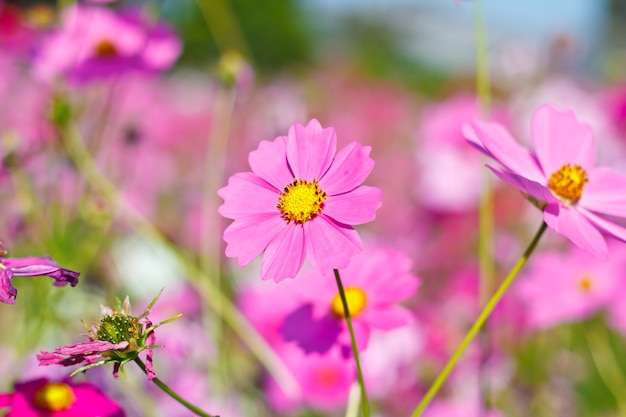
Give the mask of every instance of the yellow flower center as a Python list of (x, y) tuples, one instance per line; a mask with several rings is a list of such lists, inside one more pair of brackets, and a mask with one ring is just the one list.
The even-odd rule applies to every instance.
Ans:
[(585, 276), (580, 279), (578, 283), (580, 288), (583, 292), (588, 293), (592, 290), (593, 285), (592, 281), (590, 277)]
[(569, 204), (574, 204), (581, 198), (583, 187), (588, 181), (587, 175), (586, 171), (582, 169), (580, 165), (571, 166), (570, 164), (566, 164), (553, 174), (552, 174), (549, 180), (548, 187), (555, 196), (560, 199)]
[(35, 392), (34, 401), (39, 408), (49, 411), (58, 411), (67, 409), (75, 402), (75, 397), (72, 388), (68, 385), (64, 383), (59, 383), (53, 382), (45, 385)]
[(95, 53), (97, 57), (104, 58), (108, 58), (117, 56), (117, 49), (114, 43), (108, 40), (104, 39), (97, 44), (95, 48)]
[[(363, 311), (367, 303), (367, 295), (362, 289), (350, 287), (345, 289), (345, 292), (348, 309), (351, 317), (355, 317)], [(339, 293), (334, 296), (334, 297), (331, 303), (331, 308), (334, 315), (338, 317), (345, 317), (342, 301)]]
[(303, 224), (322, 211), (323, 203), (327, 197), (327, 193), (320, 189), (317, 180), (310, 181), (299, 179), (295, 179), (284, 187), (283, 191), (280, 195), (279, 201), (276, 207), (280, 210), (283, 219), (288, 223), (292, 221), (298, 224)]

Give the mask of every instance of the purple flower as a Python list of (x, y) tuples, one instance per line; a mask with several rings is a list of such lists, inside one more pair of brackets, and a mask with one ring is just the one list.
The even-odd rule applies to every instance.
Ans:
[(561, 111), (549, 105), (543, 105), (535, 114), (532, 121), (532, 138), (536, 153), (532, 153), (517, 143), (500, 124), (475, 121), (465, 126), (465, 134), (469, 142), (502, 165), (504, 169), (488, 167), (501, 179), (536, 200), (543, 209), (544, 220), (548, 226), (569, 239), (579, 247), (605, 259), (608, 254), (607, 244), (601, 232), (610, 234), (626, 242), (626, 229), (610, 220), (611, 217), (626, 217), (626, 177), (608, 168), (595, 166), (596, 150), (594, 137), (590, 127), (578, 120), (572, 111)]
[(77, 286), (80, 273), (65, 269), (58, 265), (52, 258), (46, 256), (44, 257), (4, 258), (0, 258), (0, 301), (9, 304), (14, 304), (17, 295), (17, 291), (12, 285), (12, 280), (14, 276), (23, 277), (48, 276), (54, 279), (54, 286), (64, 286), (69, 283), (72, 287)]
[(181, 316), (178, 315), (154, 325), (148, 318), (148, 314), (160, 295), (160, 292), (151, 302), (140, 316), (132, 316), (129, 298), (125, 298), (122, 303), (117, 299), (117, 310), (102, 305), (100, 323), (85, 327), (89, 330), (87, 342), (57, 348), (52, 352), (42, 351), (37, 357), (40, 366), (55, 365), (69, 366), (84, 363), (82, 367), (74, 371), (71, 375), (103, 364), (114, 363), (113, 374), (117, 379), (120, 370), (123, 374), (123, 365), (138, 358), (139, 353), (146, 351), (145, 372), (150, 380), (156, 376), (153, 366), (152, 357), (152, 348), (163, 347), (155, 345), (156, 341), (154, 329)]

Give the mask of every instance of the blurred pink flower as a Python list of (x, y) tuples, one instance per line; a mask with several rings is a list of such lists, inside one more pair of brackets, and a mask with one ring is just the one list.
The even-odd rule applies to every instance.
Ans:
[[(362, 350), (367, 347), (371, 329), (389, 330), (401, 327), (414, 321), (413, 315), (405, 308), (396, 304), (414, 295), (421, 280), (411, 272), (413, 266), (410, 259), (400, 252), (392, 249), (364, 250), (355, 257), (348, 267), (340, 270), (340, 274), (345, 290), (358, 348)], [(344, 318), (344, 311), (335, 282), (315, 271), (309, 271), (299, 276), (296, 298), (302, 306), (286, 316), (281, 331), (286, 340), (297, 342), (307, 352), (315, 351), (321, 353), (325, 352), (337, 341), (347, 355), (350, 351), (350, 338)]]
[(607, 244), (601, 232), (606, 232), (626, 242), (626, 230), (604, 216), (626, 217), (626, 177), (608, 168), (595, 167), (596, 150), (594, 137), (590, 127), (578, 120), (572, 111), (561, 111), (549, 105), (544, 105), (533, 115), (532, 134), (536, 155), (514, 141), (508, 131), (498, 124), (475, 121), (465, 125), (466, 138), (477, 148), (504, 166), (504, 169), (488, 167), (501, 179), (539, 202), (543, 209), (543, 218), (548, 226), (568, 238), (581, 248), (605, 259), (608, 253)]
[(56, 382), (50, 381), (45, 378), (41, 378), (15, 384), (13, 393), (0, 394), (0, 408), (7, 407), (11, 408), (6, 417), (66, 417), (89, 416), (114, 417), (124, 417), (125, 413), (118, 404), (103, 394), (95, 385), (85, 382), (76, 384), (69, 381)]
[(613, 251), (611, 259), (607, 261), (598, 258), (576, 248), (572, 248), (568, 253), (543, 252), (536, 255), (531, 265), (522, 274), (514, 290), (517, 298), (522, 302), (529, 327), (543, 329), (552, 327), (563, 323), (581, 320), (608, 306), (610, 301), (619, 290), (619, 286), (626, 264), (626, 258), (619, 256), (619, 252)]
[(69, 283), (72, 287), (77, 286), (80, 273), (65, 269), (60, 266), (50, 257), (28, 257), (24, 258), (0, 258), (0, 302), (14, 305), (17, 294), (17, 290), (12, 286), (12, 280), (14, 276), (23, 277), (27, 277), (48, 276), (54, 279), (54, 286), (64, 286)]
[(224, 239), (227, 243), (226, 253), (227, 257), (237, 257), (240, 266), (246, 265), (264, 252), (261, 267), (261, 279), (273, 279), (278, 282), (288, 277), (295, 277), (302, 268), (305, 258), (320, 272), (346, 267), (352, 257), (361, 250), (361, 238), (351, 226), (372, 221), (380, 204), (381, 193), (380, 189), (360, 185), (373, 169), (374, 162), (369, 156), (370, 148), (354, 142), (344, 148), (336, 155), (336, 135), (333, 128), (324, 128), (313, 118), (306, 127), (298, 124), (291, 127), (287, 136), (278, 137), (272, 142), (264, 141), (248, 157), (253, 172), (238, 173), (230, 177), (228, 185), (217, 192), (225, 203), (218, 210), (223, 216), (235, 220), (224, 232)]
[(152, 22), (147, 19), (137, 10), (133, 10), (117, 13), (107, 8), (91, 6), (74, 5), (66, 8), (63, 14), (60, 28), (44, 39), (34, 62), (34, 71), (37, 77), (46, 80), (52, 80), (56, 77), (64, 75), (76, 81), (119, 75), (130, 70), (149, 71), (157, 71), (165, 69), (172, 65), (180, 53), (182, 46), (180, 40), (171, 29), (161, 22)]

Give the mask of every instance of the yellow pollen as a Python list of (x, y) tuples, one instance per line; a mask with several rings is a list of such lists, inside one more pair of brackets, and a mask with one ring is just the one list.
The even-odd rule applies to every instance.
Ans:
[(104, 39), (97, 44), (95, 48), (95, 53), (97, 57), (104, 58), (108, 58), (117, 56), (117, 49), (114, 43), (108, 40)]
[(327, 194), (319, 188), (317, 180), (310, 181), (299, 179), (295, 179), (284, 187), (276, 207), (280, 210), (282, 218), (288, 223), (292, 221), (298, 224), (303, 224), (322, 211), (323, 207), (323, 202), (327, 199)]
[(48, 383), (35, 392), (34, 401), (39, 408), (49, 411), (58, 411), (67, 409), (74, 403), (75, 399), (73, 391), (69, 385), (62, 383)]
[(584, 276), (579, 281), (579, 286), (582, 291), (586, 293), (590, 292), (593, 286), (593, 284), (591, 278)]
[(581, 198), (583, 187), (588, 181), (587, 175), (586, 171), (582, 169), (580, 165), (571, 166), (570, 164), (566, 164), (553, 174), (552, 174), (549, 180), (548, 187), (555, 196), (560, 199), (569, 204), (574, 204)]
[[(365, 309), (367, 302), (367, 295), (362, 289), (350, 287), (345, 289), (345, 293), (349, 312), (351, 317), (356, 317)], [(339, 293), (333, 297), (331, 304), (331, 308), (334, 315), (338, 317), (345, 317), (342, 301)]]

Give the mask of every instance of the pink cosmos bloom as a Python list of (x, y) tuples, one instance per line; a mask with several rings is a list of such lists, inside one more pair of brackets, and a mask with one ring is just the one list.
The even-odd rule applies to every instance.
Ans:
[(124, 417), (125, 413), (118, 404), (103, 394), (95, 385), (86, 382), (74, 384), (68, 380), (59, 382), (50, 381), (45, 378), (40, 378), (15, 384), (13, 393), (0, 394), (0, 408), (7, 407), (11, 408), (6, 417), (65, 417), (88, 416), (113, 417)]
[(475, 121), (465, 126), (466, 138), (477, 148), (501, 164), (505, 169), (489, 167), (501, 179), (531, 197), (541, 202), (544, 220), (549, 227), (568, 238), (581, 248), (605, 259), (608, 252), (607, 244), (601, 232), (606, 232), (626, 242), (626, 229), (610, 220), (605, 216), (626, 217), (626, 177), (608, 168), (594, 167), (596, 158), (595, 140), (590, 127), (578, 120), (572, 111), (561, 111), (549, 105), (545, 105), (535, 112), (532, 123), (532, 137), (536, 153), (532, 153), (517, 143), (500, 124)]
[(517, 296), (525, 306), (523, 310), (531, 327), (542, 329), (549, 328), (563, 323), (581, 320), (590, 316), (602, 308), (608, 306), (610, 300), (616, 292), (624, 270), (626, 258), (612, 256), (610, 260), (603, 260), (573, 247), (568, 253), (543, 252), (536, 255), (531, 266), (526, 269), (514, 290)]
[[(419, 278), (411, 273), (412, 261), (401, 252), (391, 249), (379, 249), (377, 250), (366, 250), (356, 256), (347, 268), (341, 269), (340, 274), (344, 287), (358, 347), (361, 351), (367, 347), (371, 328), (385, 331), (401, 327), (412, 322), (414, 318), (409, 310), (396, 304), (414, 295), (420, 282)], [(298, 279), (298, 288), (299, 294), (295, 295), (302, 305), (286, 317), (281, 330), (282, 335), (288, 340), (295, 341), (307, 352), (313, 351), (324, 353), (337, 341), (344, 350), (344, 354), (350, 352), (350, 338), (344, 318), (344, 309), (334, 280), (322, 277), (314, 270), (301, 275)]]
[(47, 257), (6, 258), (0, 258), (0, 302), (14, 305), (17, 294), (17, 290), (12, 286), (12, 280), (14, 276), (23, 277), (49, 276), (54, 279), (54, 286), (64, 286), (69, 283), (72, 287), (77, 286), (80, 273), (65, 269), (60, 266), (51, 258)]
[(319, 271), (329, 271), (347, 266), (354, 255), (361, 251), (361, 239), (352, 226), (372, 221), (381, 203), (381, 190), (360, 185), (373, 169), (374, 162), (369, 156), (371, 148), (353, 142), (336, 154), (336, 135), (333, 128), (323, 128), (315, 118), (305, 126), (297, 124), (291, 127), (287, 136), (278, 137), (272, 142), (262, 141), (257, 150), (250, 153), (248, 160), (253, 171), (232, 175), (227, 186), (219, 190), (218, 194), (225, 201), (218, 211), (225, 217), (236, 220), (224, 231), (224, 238), (227, 243), (226, 253), (227, 257), (237, 257), (240, 266), (246, 265), (264, 252), (261, 264), (261, 278), (280, 281), (288, 277), (295, 277), (302, 268), (305, 258)]
[(160, 22), (151, 22), (136, 10), (119, 13), (107, 8), (76, 5), (65, 8), (60, 28), (48, 36), (43, 42), (34, 63), (34, 71), (38, 78), (45, 80), (51, 80), (60, 75), (65, 75), (76, 81), (119, 75), (131, 70), (147, 71), (151, 72), (165, 69), (172, 65), (181, 51), (181, 42), (171, 29)]
[(37, 357), (40, 366), (53, 365), (69, 366), (85, 362), (84, 366), (74, 371), (72, 375), (90, 368), (108, 363), (114, 363), (113, 374), (117, 379), (119, 373), (127, 362), (135, 360), (142, 351), (146, 351), (145, 371), (149, 380), (153, 379), (156, 375), (153, 367), (152, 354), (152, 349), (159, 346), (155, 345), (156, 341), (154, 330), (161, 325), (180, 317), (180, 315), (153, 325), (147, 316), (160, 294), (158, 294), (151, 302), (141, 315), (136, 317), (131, 315), (131, 306), (127, 296), (122, 304), (118, 301), (117, 310), (102, 305), (100, 322), (89, 327), (88, 341), (78, 344), (57, 348), (52, 352), (42, 351)]

